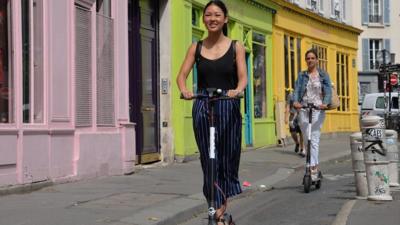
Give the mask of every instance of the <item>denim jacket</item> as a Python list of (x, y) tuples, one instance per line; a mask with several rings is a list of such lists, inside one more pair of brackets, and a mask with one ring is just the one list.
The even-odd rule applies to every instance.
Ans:
[[(294, 102), (298, 102), (301, 103), (304, 95), (305, 95), (306, 88), (309, 80), (309, 76), (306, 70), (299, 73), (299, 74), (295, 84), (295, 88), (293, 98)], [(329, 76), (328, 73), (318, 68), (318, 72), (320, 76), (320, 79), (322, 87), (323, 96), (322, 103), (328, 106), (331, 102), (332, 89), (331, 86), (331, 81)]]

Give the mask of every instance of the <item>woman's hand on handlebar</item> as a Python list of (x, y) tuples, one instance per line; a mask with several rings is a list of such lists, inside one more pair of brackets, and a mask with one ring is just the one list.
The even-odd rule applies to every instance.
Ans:
[(303, 107), (299, 102), (294, 102), (293, 105), (295, 108), (299, 110), (300, 109)]
[(241, 91), (240, 90), (232, 89), (230, 91), (229, 89), (226, 95), (231, 98), (237, 97), (240, 93), (241, 95)]
[(181, 92), (181, 97), (182, 95), (184, 99), (192, 99), (194, 95), (193, 92), (186, 90), (182, 91)]
[(328, 108), (329, 107), (325, 104), (321, 104), (320, 106), (319, 104), (319, 108), (320, 110), (324, 110)]

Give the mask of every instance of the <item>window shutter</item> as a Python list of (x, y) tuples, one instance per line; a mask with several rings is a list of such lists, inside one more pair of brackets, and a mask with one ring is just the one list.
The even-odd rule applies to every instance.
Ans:
[(384, 24), (388, 26), (389, 24), (390, 26), (390, 1), (388, 0), (384, 0)]
[(362, 25), (368, 25), (369, 21), (369, 0), (362, 0)]
[(369, 66), (369, 39), (362, 39), (362, 58), (363, 62), (362, 63), (363, 67), (363, 71), (368, 71), (370, 67)]
[(76, 40), (75, 41), (75, 84), (76, 92), (75, 90), (76, 98), (75, 96), (76, 104), (76, 126), (79, 127), (92, 126), (92, 99), (91, 76), (91, 16), (91, 12), (76, 6), (75, 15), (76, 19), (75, 30), (76, 28), (75, 36)]
[(99, 14), (97, 16), (97, 112), (96, 117), (98, 126), (114, 126), (115, 117), (114, 112), (114, 53), (113, 55), (114, 46), (113, 19)]

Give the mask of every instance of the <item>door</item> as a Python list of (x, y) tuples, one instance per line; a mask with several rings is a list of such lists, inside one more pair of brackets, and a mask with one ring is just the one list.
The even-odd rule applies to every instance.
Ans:
[(137, 159), (138, 163), (148, 163), (160, 160), (159, 143), (159, 116), (158, 81), (159, 77), (158, 24), (158, 1), (154, 0), (129, 0), (128, 6), (129, 12), (129, 77), (130, 120), (136, 124), (136, 145)]
[(252, 109), (251, 104), (252, 92), (252, 88), (250, 80), (251, 70), (250, 57), (250, 53), (246, 52), (246, 56), (247, 72), (247, 77), (248, 81), (244, 96), (244, 110), (245, 136), (245, 142), (246, 146), (252, 146), (253, 144), (252, 120)]

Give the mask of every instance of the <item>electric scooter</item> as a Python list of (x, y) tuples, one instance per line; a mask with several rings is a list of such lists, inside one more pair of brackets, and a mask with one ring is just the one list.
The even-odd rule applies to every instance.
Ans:
[[(215, 157), (216, 153), (215, 144), (215, 132), (214, 107), (214, 103), (219, 100), (228, 99), (241, 98), (244, 96), (241, 94), (236, 97), (230, 97), (225, 94), (221, 89), (211, 88), (206, 88), (208, 94), (196, 94), (190, 99), (185, 100), (199, 99), (204, 98), (208, 98), (208, 109), (210, 137), (209, 150), (209, 167), (210, 175), (209, 177), (211, 186), (210, 189), (210, 198), (208, 204), (208, 225), (217, 225), (216, 218), (216, 211), (214, 198), (215, 192), (215, 187), (219, 188), (215, 180), (216, 172), (215, 174), (216, 166), (216, 161)], [(180, 98), (185, 99), (181, 94)], [(230, 224), (234, 225), (234, 223), (232, 222)], [(231, 221), (233, 220), (230, 218)]]
[(307, 144), (307, 145), (306, 168), (304, 177), (303, 178), (304, 192), (308, 194), (310, 190), (312, 185), (315, 185), (316, 189), (320, 189), (322, 181), (322, 175), (321, 171), (318, 171), (318, 173), (317, 177), (313, 178), (311, 175), (311, 168), (310, 164), (311, 158), (311, 139), (312, 119), (312, 111), (315, 109), (319, 110), (319, 108), (314, 105), (315, 104), (309, 103), (306, 105), (302, 106), (302, 108), (308, 110), (309, 114), (308, 115), (309, 119), (308, 123)]

